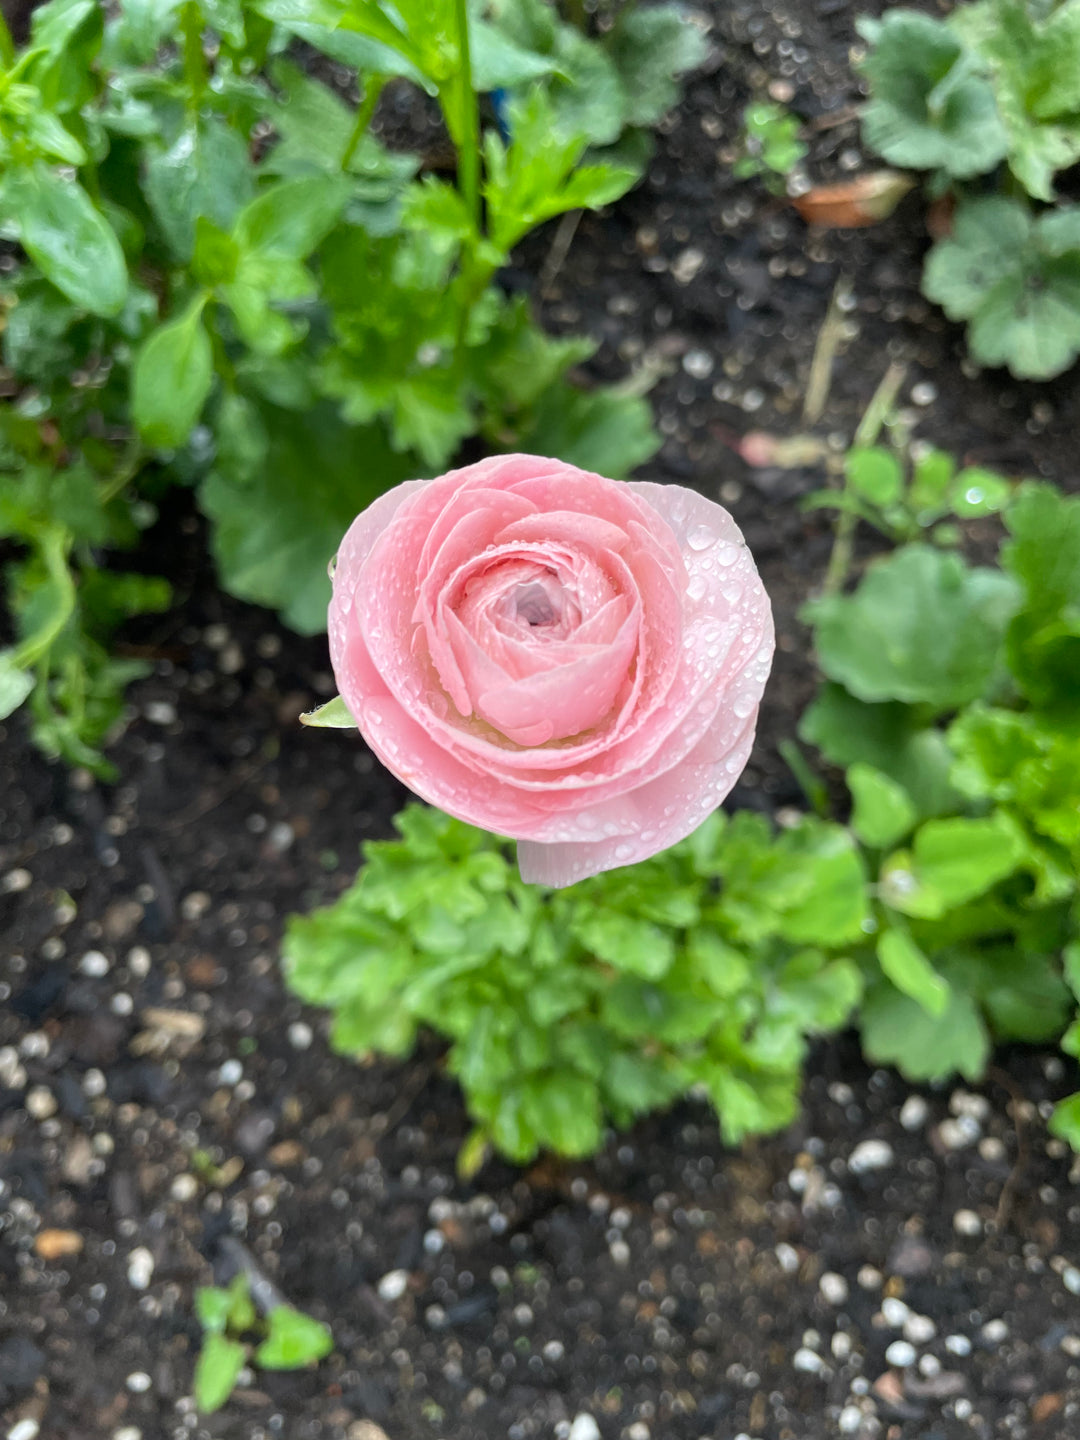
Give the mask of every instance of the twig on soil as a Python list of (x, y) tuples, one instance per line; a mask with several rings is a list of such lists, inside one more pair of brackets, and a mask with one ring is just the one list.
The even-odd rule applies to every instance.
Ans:
[(582, 217), (583, 211), (579, 209), (565, 213), (561, 220), (540, 273), (539, 282), (539, 294), (541, 299), (550, 299), (550, 290), (566, 258)]
[(1008, 1092), (1012, 1101), (1012, 1119), (1017, 1142), (1017, 1155), (1013, 1166), (1002, 1187), (995, 1216), (995, 1221), (999, 1234), (1008, 1222), (1014, 1198), (1029, 1158), (1029, 1147), (1026, 1127), (1022, 1119), (1023, 1109), (1027, 1102), (1026, 1097), (1013, 1080), (1005, 1071), (997, 1067), (990, 1067), (986, 1075)]
[(827, 402), (832, 376), (832, 365), (843, 336), (843, 315), (847, 300), (851, 293), (851, 278), (841, 273), (834, 288), (829, 307), (817, 338), (804, 399), (802, 415), (804, 423), (812, 425), (819, 420)]

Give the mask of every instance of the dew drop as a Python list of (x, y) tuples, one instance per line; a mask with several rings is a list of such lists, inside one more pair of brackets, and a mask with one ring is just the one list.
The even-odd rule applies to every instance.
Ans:
[(972, 486), (965, 491), (964, 498), (966, 502), (972, 505), (980, 504), (984, 500), (985, 496), (983, 489), (977, 486)]
[(697, 551), (706, 550), (716, 542), (717, 536), (711, 528), (703, 524), (699, 524), (692, 528), (687, 535), (687, 543), (692, 550)]
[(730, 584), (722, 587), (721, 593), (724, 599), (733, 604), (738, 601), (741, 596), (741, 587), (735, 584)]
[(738, 557), (739, 553), (739, 547), (726, 543), (719, 548), (717, 557), (721, 565), (728, 566), (734, 564)]
[(619, 860), (627, 860), (633, 855), (633, 847), (629, 844), (623, 843), (616, 846), (614, 852), (615, 858)]
[(754, 702), (751, 697), (744, 695), (740, 695), (735, 700), (732, 707), (735, 715), (741, 719), (745, 719), (754, 710)]
[(702, 599), (706, 593), (707, 589), (707, 583), (704, 577), (699, 574), (692, 576), (688, 584), (687, 591), (688, 597), (695, 601)]

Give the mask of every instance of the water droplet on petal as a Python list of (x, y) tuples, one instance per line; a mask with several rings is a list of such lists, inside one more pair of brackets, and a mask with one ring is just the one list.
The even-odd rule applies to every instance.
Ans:
[(699, 574), (692, 576), (688, 584), (687, 591), (689, 598), (693, 600), (699, 600), (703, 598), (707, 590), (707, 583), (704, 577)]
[(730, 566), (737, 560), (739, 553), (739, 547), (730, 543), (726, 543), (719, 548), (717, 557), (721, 565), (726, 566)]
[(633, 848), (631, 844), (624, 843), (616, 846), (614, 852), (615, 858), (619, 860), (627, 860), (633, 855)]
[(739, 695), (735, 700), (732, 707), (736, 716), (743, 719), (750, 715), (754, 708), (754, 702), (752, 698), (746, 695)]
[(711, 528), (703, 524), (699, 524), (692, 528), (687, 535), (687, 543), (692, 550), (699, 551), (707, 549), (716, 542), (717, 536)]

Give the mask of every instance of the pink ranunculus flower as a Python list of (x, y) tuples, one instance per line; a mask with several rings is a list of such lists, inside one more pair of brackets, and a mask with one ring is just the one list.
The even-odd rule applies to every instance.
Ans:
[(465, 821), (516, 840), (523, 880), (557, 887), (648, 857), (689, 835), (726, 796), (747, 762), (774, 644), (770, 603), (739, 530), (726, 510), (685, 487), (644, 482), (615, 482), (551, 458), (506, 454), (429, 480), (406, 482), (379, 498), (353, 522), (337, 555), (329, 617), (330, 656), (342, 697), (377, 757), (424, 800)]

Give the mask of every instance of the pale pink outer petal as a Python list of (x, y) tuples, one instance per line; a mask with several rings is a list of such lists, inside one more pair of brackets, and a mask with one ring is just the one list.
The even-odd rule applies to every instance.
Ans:
[[(637, 721), (568, 773), (558, 773), (559, 747), (529, 752), (504, 752), (485, 742), (470, 753), (469, 735), (442, 728), (425, 702), (414, 715), (409, 701), (426, 683), (420, 658), (404, 694), (393, 695), (372, 659), (362, 629), (380, 630), (379, 616), (351, 614), (365, 561), (377, 540), (405, 504), (406, 528), (395, 534), (414, 558), (451, 500), (467, 489), (511, 488), (534, 504), (565, 512), (568, 500), (595, 494), (595, 478), (537, 457), (499, 457), (436, 481), (410, 482), (378, 500), (358, 518), (342, 543), (330, 614), (331, 651), (340, 688), (376, 755), (420, 795), (460, 818), (519, 840), (522, 872), (529, 881), (559, 885), (649, 856), (689, 834), (722, 801), (746, 763), (758, 704), (771, 659), (773, 641), (770, 605), (735, 523), (721, 507), (682, 487), (630, 481), (611, 504), (627, 529), (641, 527), (655, 559), (683, 590), (683, 634), (676, 677), (657, 704), (637, 709)], [(399, 571), (394, 588), (407, 587), (410, 579)]]

